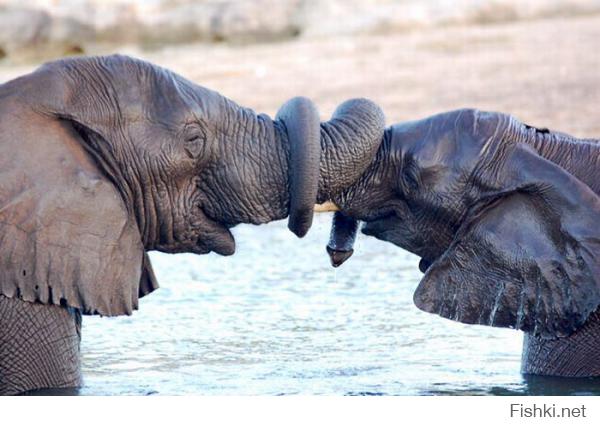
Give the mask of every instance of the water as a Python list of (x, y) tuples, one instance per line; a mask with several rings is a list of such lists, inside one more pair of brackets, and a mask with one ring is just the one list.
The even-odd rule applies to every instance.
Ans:
[(412, 304), (412, 294), (421, 276), (417, 258), (391, 245), (360, 235), (352, 258), (337, 271), (330, 267), (324, 247), (328, 238), (330, 217), (321, 214), (307, 237), (298, 241), (281, 222), (258, 227), (243, 226), (233, 229), (239, 249), (233, 257), (151, 254), (161, 288), (140, 301), (140, 310), (130, 317), (110, 318), (85, 317), (82, 343), (84, 386), (80, 393), (90, 395), (181, 395), (262, 395), (317, 394), (321, 395), (600, 394), (600, 383), (596, 380), (560, 380), (548, 378), (524, 378), (519, 374), (522, 334), (516, 331), (458, 324), (420, 311)]

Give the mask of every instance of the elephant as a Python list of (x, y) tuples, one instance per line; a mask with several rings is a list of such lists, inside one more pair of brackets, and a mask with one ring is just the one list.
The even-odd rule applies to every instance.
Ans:
[[(34, 71), (0, 86), (0, 394), (16, 394), (37, 389), (78, 387), (82, 384), (79, 349), (82, 315), (118, 316), (131, 314), (138, 306), (138, 299), (154, 291), (158, 286), (147, 251), (234, 254), (236, 244), (229, 229), (240, 223), (259, 224), (288, 217), (288, 228), (301, 238), (311, 226), (316, 200), (353, 182), (365, 170), (378, 147), (386, 123), (381, 109), (368, 99), (353, 99), (340, 104), (329, 121), (321, 123), (315, 104), (301, 96), (285, 102), (274, 119), (241, 106), (215, 92), (198, 85), (169, 70), (129, 56), (69, 57), (45, 64)], [(353, 171), (339, 176), (340, 165), (352, 163)]]
[(461, 109), (387, 127), (370, 164), (357, 181), (320, 202), (331, 202), (338, 211), (334, 214), (330, 240), (327, 246), (332, 265), (339, 266), (351, 256), (359, 221), (364, 222), (360, 232), (406, 249), (420, 257), (419, 268), (424, 275), (414, 293), (413, 302), (420, 310), (462, 323), (511, 328), (525, 332), (521, 368), (523, 374), (571, 377), (600, 376), (600, 140), (579, 139), (564, 133), (525, 124), (509, 114), (468, 109)]

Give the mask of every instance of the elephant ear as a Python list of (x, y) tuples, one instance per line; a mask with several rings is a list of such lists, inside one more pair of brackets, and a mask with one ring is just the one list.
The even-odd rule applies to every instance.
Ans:
[(47, 120), (42, 136), (34, 125), (21, 128), (13, 138), (0, 140), (0, 294), (30, 302), (67, 306), (79, 309), (84, 313), (110, 316), (129, 314), (137, 308), (138, 298), (156, 289), (157, 285), (149, 260), (145, 252), (135, 220), (125, 207), (124, 203), (116, 188), (98, 169), (85, 152), (75, 132), (65, 123)]
[(414, 303), (422, 310), (465, 323), (515, 328), (543, 338), (553, 338), (568, 335), (580, 327), (600, 304), (600, 199), (590, 188), (559, 166), (539, 156), (528, 147), (518, 145), (509, 156), (500, 175), (509, 177), (506, 189), (493, 195), (485, 205), (472, 209), (447, 251), (427, 270), (414, 295)]

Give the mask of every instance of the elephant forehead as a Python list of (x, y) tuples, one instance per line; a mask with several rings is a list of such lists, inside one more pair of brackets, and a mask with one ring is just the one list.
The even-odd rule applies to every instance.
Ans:
[(469, 113), (457, 112), (438, 115), (421, 120), (398, 124), (392, 127), (392, 144), (405, 155), (409, 155), (423, 166), (436, 165), (450, 161), (465, 149), (463, 142), (465, 138), (461, 135), (465, 126), (460, 120), (462, 116)]
[[(497, 121), (494, 113), (485, 113), (472, 109), (462, 109), (435, 115), (425, 119), (398, 124), (392, 127), (393, 133), (393, 144), (404, 156), (409, 155), (423, 168), (436, 167), (443, 165), (454, 166), (461, 165), (478, 156), (484, 143), (494, 132), (492, 121)], [(478, 125), (482, 118), (485, 126)]]

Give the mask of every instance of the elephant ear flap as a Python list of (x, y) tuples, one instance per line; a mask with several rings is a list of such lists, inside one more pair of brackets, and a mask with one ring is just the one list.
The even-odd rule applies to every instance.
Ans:
[(590, 188), (559, 166), (541, 157), (524, 146), (516, 146), (500, 175), (507, 176), (506, 189), (494, 196), (488, 203), (471, 211), (446, 252), (427, 270), (414, 295), (414, 303), (422, 310), (464, 323), (514, 328), (545, 338), (554, 338), (568, 335), (580, 327), (600, 304), (600, 199)]
[(0, 162), (0, 294), (31, 302), (67, 306), (79, 309), (85, 314), (99, 314), (107, 316), (130, 314), (138, 306), (138, 298), (156, 289), (157, 284), (134, 218), (128, 211), (115, 186), (88, 161), (62, 146), (55, 145), (44, 152), (44, 158), (36, 158), (37, 152)]

